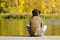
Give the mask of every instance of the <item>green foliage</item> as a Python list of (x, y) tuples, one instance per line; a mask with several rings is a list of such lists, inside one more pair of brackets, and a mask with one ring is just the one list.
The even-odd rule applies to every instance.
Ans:
[[(23, 14), (18, 14), (14, 15), (16, 14), (12, 14), (6, 15), (8, 14), (1, 15), (0, 13), (0, 18), (5, 19), (30, 19), (31, 17), (31, 15), (30, 14), (26, 14), (22, 15)], [(60, 20), (60, 15), (53, 15), (49, 14), (47, 15), (40, 15), (40, 17), (44, 20)]]

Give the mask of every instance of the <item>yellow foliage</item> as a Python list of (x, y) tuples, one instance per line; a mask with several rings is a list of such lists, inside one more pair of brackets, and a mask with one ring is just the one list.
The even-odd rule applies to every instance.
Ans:
[(24, 8), (23, 6), (20, 6), (16, 8), (16, 12), (18, 13), (22, 13)]
[(1, 5), (0, 6), (3, 7), (5, 6), (5, 3), (1, 3)]
[(23, 5), (24, 4), (24, 0), (18, 0), (20, 5), (19, 6)]
[(24, 4), (24, 0), (19, 0), (20, 5), (17, 7), (16, 8), (16, 12), (18, 13), (22, 13), (24, 8), (23, 6)]
[[(15, 10), (15, 12), (17, 12), (17, 13), (22, 13), (26, 11), (26, 12), (31, 12), (31, 10), (37, 8), (37, 9), (41, 10), (42, 13), (47, 13), (48, 12), (48, 13), (51, 13), (52, 10), (56, 10), (57, 13), (60, 12), (59, 10), (60, 10), (59, 6), (60, 7), (60, 0), (47, 0), (47, 1), (46, 0), (13, 0), (12, 5), (16, 5), (16, 7), (14, 6), (15, 8), (14, 10)], [(8, 2), (9, 3), (10, 2), (11, 3), (10, 1), (12, 0), (9, 0), (9, 2), (8, 2), (8, 0), (2, 0), (5, 1), (5, 2), (2, 2), (0, 6), (4, 7), (6, 5), (5, 2)], [(11, 7), (13, 9), (13, 7)], [(8, 6), (9, 7), (9, 5)], [(48, 5), (46, 6), (46, 5)], [(47, 7), (47, 6), (49, 6)], [(10, 10), (11, 10), (11, 9)]]

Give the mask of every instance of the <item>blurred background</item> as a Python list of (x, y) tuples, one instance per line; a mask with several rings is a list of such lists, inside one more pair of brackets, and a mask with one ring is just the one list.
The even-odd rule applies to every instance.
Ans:
[(25, 13), (26, 12), (30, 13), (32, 10), (33, 9), (38, 8), (36, 9), (40, 9), (42, 13), (46, 14), (50, 14), (55, 13), (53, 14), (58, 13), (60, 13), (60, 0), (0, 0), (0, 13)]
[[(60, 21), (59, 23), (60, 19), (60, 0), (0, 0), (0, 36), (29, 36), (29, 34), (26, 28), (26, 24), (27, 26), (29, 24), (29, 20), (31, 16), (32, 13), (31, 13), (33, 9), (38, 9), (42, 12), (41, 13), (40, 17), (42, 17), (44, 24), (48, 26), (48, 28), (46, 32), (45, 31), (44, 36), (60, 36)], [(56, 22), (57, 19), (57, 24)], [(50, 22), (49, 23), (49, 21), (50, 21)]]

